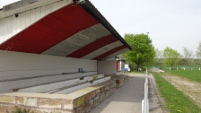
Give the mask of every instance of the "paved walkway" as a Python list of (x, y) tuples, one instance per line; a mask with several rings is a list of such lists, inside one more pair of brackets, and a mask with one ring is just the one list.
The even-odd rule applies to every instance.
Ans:
[(114, 94), (105, 100), (98, 106), (89, 113), (141, 113), (141, 102), (143, 98), (143, 85), (145, 80), (143, 75), (129, 75), (129, 81), (115, 92), (115, 94)]
[[(128, 83), (127, 83), (116, 91), (115, 94), (114, 94), (105, 100), (98, 106), (91, 111), (90, 113), (141, 113), (142, 111), (141, 104), (144, 94), (143, 95), (144, 91), (143, 85), (145, 80), (143, 74), (130, 74)], [(164, 113), (160, 105), (160, 101), (157, 95), (156, 90), (155, 84), (154, 80), (152, 76), (149, 76), (149, 90), (150, 94), (149, 95), (150, 113)]]

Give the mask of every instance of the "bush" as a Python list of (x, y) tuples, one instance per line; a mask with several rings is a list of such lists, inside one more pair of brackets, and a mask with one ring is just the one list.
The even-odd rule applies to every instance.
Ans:
[(16, 110), (11, 112), (7, 111), (5, 112), (9, 113), (35, 113), (33, 111), (31, 112), (30, 109), (24, 109), (26, 108), (21, 109), (21, 108), (16, 107), (15, 106)]

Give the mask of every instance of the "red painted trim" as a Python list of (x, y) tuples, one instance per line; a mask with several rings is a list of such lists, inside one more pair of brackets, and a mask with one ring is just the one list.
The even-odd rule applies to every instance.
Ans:
[(119, 70), (120, 61), (118, 59), (116, 62), (116, 71), (120, 71)]
[(112, 35), (109, 35), (107, 36), (97, 40), (82, 48), (81, 48), (78, 50), (68, 55), (68, 57), (74, 57), (79, 58), (83, 57), (88, 54), (96, 50), (101, 48), (102, 47), (114, 42), (118, 40)]
[(103, 54), (98, 56), (92, 59), (95, 60), (99, 60), (103, 59), (103, 58), (108, 56), (122, 49), (126, 48), (125, 44), (124, 46), (123, 44), (122, 46), (115, 48), (107, 52), (103, 53)]
[(71, 4), (58, 10), (48, 15), (34, 24), (29, 27), (16, 35), (2, 44), (0, 46), (0, 50), (6, 50), (7, 48), (12, 46), (13, 47), (8, 50), (10, 51), (14, 51), (30, 53), (34, 53), (39, 54), (43, 52), (57, 44), (62, 41), (68, 38), (78, 32), (96, 24), (98, 24), (98, 21), (84, 10), (80, 5), (75, 6)]

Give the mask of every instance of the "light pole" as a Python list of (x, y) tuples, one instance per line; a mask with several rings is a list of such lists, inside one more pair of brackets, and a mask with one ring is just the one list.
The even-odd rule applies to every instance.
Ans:
[[(146, 59), (146, 64), (147, 66), (146, 67), (148, 68), (148, 55)], [(149, 39), (149, 32), (147, 32), (147, 36)], [(148, 49), (148, 44), (147, 46), (147, 51)]]

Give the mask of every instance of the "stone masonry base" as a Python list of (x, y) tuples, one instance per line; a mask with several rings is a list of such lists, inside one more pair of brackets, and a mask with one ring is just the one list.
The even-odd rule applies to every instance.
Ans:
[(93, 86), (82, 89), (69, 94), (55, 94), (35, 93), (18, 93), (14, 92), (14, 93), (1, 94), (0, 97), (0, 113), (6, 113), (7, 111), (10, 113), (16, 110), (16, 106), (17, 107), (21, 109), (29, 109), (35, 113), (88, 113), (92, 109), (99, 104), (108, 97), (114, 93), (120, 87), (128, 81), (128, 76), (124, 75), (114, 75), (113, 77), (112, 75), (112, 80)]

